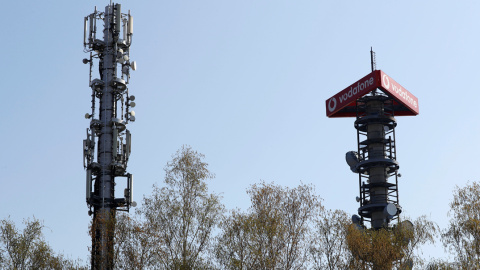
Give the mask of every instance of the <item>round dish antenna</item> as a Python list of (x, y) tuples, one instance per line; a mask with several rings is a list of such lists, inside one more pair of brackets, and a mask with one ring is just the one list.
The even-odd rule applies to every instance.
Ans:
[(354, 151), (350, 151), (346, 153), (346, 161), (348, 165), (349, 165), (352, 172), (357, 173), (358, 173), (356, 166), (359, 162), (358, 153)]

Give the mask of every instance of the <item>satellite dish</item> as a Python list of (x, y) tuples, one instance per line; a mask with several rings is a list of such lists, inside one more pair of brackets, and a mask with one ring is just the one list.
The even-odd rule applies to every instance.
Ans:
[(135, 120), (135, 116), (130, 116), (130, 121), (134, 122)]
[(135, 111), (131, 110), (133, 111), (130, 111), (130, 115), (134, 117), (135, 115)]
[(90, 62), (91, 61), (85, 58), (81, 61), (85, 64), (86, 64)]
[(353, 173), (358, 173), (357, 169), (356, 171), (356, 166), (359, 162), (358, 155), (358, 153), (354, 151), (350, 151), (346, 153), (346, 161)]
[(131, 101), (134, 101), (135, 100), (135, 96), (134, 95), (130, 95), (128, 99)]
[(130, 64), (130, 65), (133, 71), (134, 70), (135, 71), (137, 67), (136, 66), (136, 61), (132, 61)]
[(88, 119), (92, 116), (88, 113), (86, 113), (85, 116), (86, 119)]
[(397, 208), (394, 204), (390, 203), (384, 208), (384, 213), (388, 215), (389, 216), (393, 216), (397, 214)]
[(414, 231), (414, 225), (408, 220), (403, 220), (405, 221), (400, 222), (397, 228), (404, 233), (404, 240), (407, 242), (411, 241), (413, 237)]
[(134, 201), (132, 201), (131, 205), (132, 207), (136, 207), (137, 205), (138, 204)]
[(360, 202), (360, 197), (357, 196), (356, 199), (357, 202)]
[(136, 103), (132, 101), (132, 102), (129, 103), (129, 106), (133, 108), (134, 107), (136, 106)]
[(357, 215), (352, 215), (352, 222), (355, 224), (360, 224), (361, 222), (361, 218)]
[(123, 59), (124, 61), (128, 61), (129, 59), (128, 55), (123, 55)]
[(413, 232), (414, 230), (414, 226), (412, 222), (408, 220), (405, 220), (401, 222), (400, 223), (399, 227), (403, 230), (410, 231), (408, 232)]

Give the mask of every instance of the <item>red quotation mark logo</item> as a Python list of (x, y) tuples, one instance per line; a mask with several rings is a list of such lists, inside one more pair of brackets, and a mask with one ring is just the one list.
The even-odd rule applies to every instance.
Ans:
[(332, 112), (336, 109), (337, 103), (336, 99), (337, 98), (333, 97), (329, 100), (328, 105), (328, 109), (331, 113)]
[(385, 87), (385, 88), (389, 90), (390, 84), (390, 82), (388, 76), (385, 74), (383, 74), (382, 79), (383, 83)]

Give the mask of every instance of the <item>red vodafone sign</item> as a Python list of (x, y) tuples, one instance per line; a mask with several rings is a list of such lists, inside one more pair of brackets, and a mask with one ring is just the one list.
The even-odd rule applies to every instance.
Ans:
[(417, 98), (381, 70), (375, 70), (330, 98), (326, 100), (326, 113), (327, 117), (356, 117), (356, 100), (376, 89), (379, 89), (388, 95), (394, 98), (395, 111), (395, 115), (416, 115), (419, 113), (418, 100)]

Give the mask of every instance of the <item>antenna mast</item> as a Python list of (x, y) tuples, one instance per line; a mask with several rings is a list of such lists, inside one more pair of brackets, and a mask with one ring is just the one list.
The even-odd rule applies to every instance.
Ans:
[[(91, 269), (113, 269), (113, 242), (115, 230), (115, 217), (116, 211), (128, 211), (137, 204), (132, 200), (132, 192), (133, 176), (126, 171), (127, 165), (131, 151), (131, 133), (126, 127), (128, 123), (135, 121), (135, 112), (129, 109), (135, 107), (135, 97), (129, 94), (128, 86), (130, 77), (130, 70), (136, 70), (136, 63), (129, 58), (133, 32), (133, 17), (128, 14), (121, 13), (121, 4), (111, 3), (105, 7), (105, 12), (96, 11), (84, 18), (84, 51), (89, 54), (89, 58), (82, 59), (84, 64), (89, 64), (89, 85), (92, 90), (91, 112), (86, 114), (85, 118), (90, 120), (90, 124), (87, 130), (87, 137), (83, 142), (84, 166), (86, 170), (86, 201), (89, 208), (89, 215), (93, 215), (93, 219), (91, 231), (92, 238), (91, 261)], [(126, 187), (122, 198), (115, 198), (115, 186), (120, 183)], [(103, 21), (103, 39), (97, 38), (97, 21)], [(98, 78), (92, 79), (93, 62), (98, 63)]]
[[(382, 250), (380, 250), (367, 239), (370, 232), (384, 229), (391, 233), (401, 230), (412, 232), (413, 226), (410, 221), (398, 222), (402, 209), (399, 202), (398, 186), (399, 170), (400, 166), (397, 160), (396, 141), (395, 130), (397, 126), (396, 116), (413, 116), (419, 114), (418, 99), (382, 71), (376, 69), (375, 54), (372, 47), (370, 52), (372, 72), (325, 101), (327, 117), (356, 117), (354, 125), (357, 131), (357, 150), (347, 152), (346, 160), (352, 172), (358, 174), (359, 196), (355, 199), (359, 203), (358, 214), (352, 216), (353, 227), (362, 232), (368, 244), (360, 250), (354, 246), (348, 247), (358, 254), (360, 259), (369, 264), (375, 269), (381, 269), (372, 258), (372, 254), (381, 254)], [(398, 262), (405, 256), (400, 251), (386, 259), (391, 263)], [(406, 237), (402, 244), (407, 245), (411, 238)], [(391, 225), (396, 220), (396, 226)]]
[(371, 70), (372, 72), (376, 70), (376, 58), (374, 50), (373, 52), (373, 47), (371, 47), (371, 52), (370, 50), (371, 58)]

